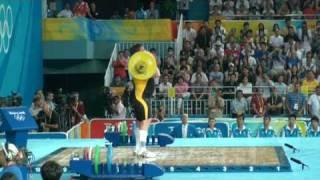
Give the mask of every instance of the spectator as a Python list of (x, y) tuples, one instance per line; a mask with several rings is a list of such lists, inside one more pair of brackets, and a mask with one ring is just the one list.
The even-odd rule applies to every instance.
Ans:
[(166, 117), (166, 113), (165, 109), (163, 105), (161, 105), (158, 110), (156, 116), (156, 117), (160, 122), (164, 121), (165, 117)]
[(265, 28), (263, 23), (259, 23), (258, 26), (258, 30), (256, 32), (256, 37), (259, 38), (264, 37), (264, 38), (268, 36), (268, 30), (266, 29)]
[(169, 82), (169, 76), (166, 74), (165, 74), (161, 77), (163, 77), (163, 81), (160, 83), (159, 88), (159, 92), (162, 98), (163, 97), (168, 97), (168, 89), (172, 87), (172, 83)]
[[(118, 20), (121, 19), (121, 15), (120, 17), (119, 11), (115, 10), (111, 16), (110, 19)], [(126, 18), (125, 17), (125, 19), (126, 19)]]
[(87, 120), (87, 118), (85, 114), (85, 107), (83, 101), (82, 102), (79, 98), (79, 94), (78, 92), (74, 92), (71, 96), (69, 102), (69, 106), (68, 110), (67, 115), (69, 119), (68, 124), (69, 122), (69, 126), (72, 126), (77, 124), (82, 120)]
[(234, 11), (232, 6), (230, 4), (232, 3), (228, 3), (229, 2), (225, 3), (225, 4), (224, 8), (222, 12), (222, 16), (226, 17), (227, 19), (231, 20), (235, 17), (233, 17), (234, 15)]
[(209, 118), (214, 117), (222, 117), (223, 115), (224, 107), (225, 105), (224, 100), (222, 96), (222, 90), (220, 89), (214, 90), (216, 89), (212, 89), (212, 91), (208, 99), (209, 117)]
[(56, 17), (57, 13), (57, 4), (55, 0), (49, 2), (49, 7), (47, 11), (47, 17), (52, 18)]
[(215, 6), (216, 8), (221, 10), (222, 8), (222, 0), (209, 0), (209, 14), (211, 15), (215, 14), (213, 13), (214, 11)]
[(176, 0), (177, 2), (177, 9), (179, 13), (179, 15), (181, 14), (183, 15), (185, 20), (189, 20), (189, 13), (190, 3), (194, 0)]
[(167, 56), (165, 58), (164, 64), (164, 68), (167, 68), (173, 71), (177, 68), (175, 67), (177, 64), (178, 63), (176, 58), (175, 57), (174, 49), (171, 47), (169, 47), (168, 50)]
[(277, 90), (278, 89), (274, 86), (271, 88), (272, 90), (271, 96), (267, 99), (267, 104), (268, 114), (274, 116), (276, 116), (282, 114), (283, 110), (283, 102), (282, 97), (278, 95)]
[(216, 128), (216, 120), (213, 116), (212, 118), (209, 118), (208, 124), (208, 128), (206, 128), (205, 133), (205, 137), (208, 138), (220, 138), (222, 137), (222, 133), (220, 129)]
[(113, 100), (112, 108), (113, 112), (112, 118), (125, 119), (126, 117), (126, 109), (122, 102), (120, 97), (119, 96), (115, 96)]
[(211, 12), (211, 15), (217, 17), (218, 15), (218, 17), (222, 15), (221, 9), (218, 7), (220, 6), (214, 5)]
[(206, 82), (202, 81), (202, 75), (201, 73), (197, 73), (196, 75), (196, 79), (194, 83), (192, 85), (191, 98), (194, 100), (192, 104), (193, 113), (196, 114), (199, 109), (199, 102), (200, 104), (200, 111), (202, 107), (203, 109), (203, 103), (204, 102), (200, 101), (206, 98), (207, 98), (205, 86), (206, 88), (208, 84)]
[(305, 20), (302, 24), (302, 26), (298, 31), (298, 36), (300, 41), (302, 42), (302, 46), (306, 51), (310, 51), (311, 50), (312, 34), (310, 29), (308, 29), (308, 26), (306, 21)]
[(39, 131), (42, 132), (42, 131), (46, 131), (45, 126), (48, 118), (50, 118), (52, 114), (52, 111), (50, 111), (49, 107), (45, 102), (40, 95), (35, 95), (33, 102), (30, 108), (31, 115), (34, 117), (39, 127)]
[(263, 137), (261, 138), (272, 137), (276, 137), (275, 131), (273, 129), (270, 125), (271, 121), (271, 117), (269, 116), (264, 116), (263, 121), (263, 127), (262, 127), (258, 130), (257, 137)]
[(56, 104), (53, 102), (54, 98), (54, 94), (52, 92), (48, 92), (47, 95), (46, 100), (46, 104), (47, 104), (50, 111), (54, 111), (56, 107)]
[(289, 116), (288, 121), (288, 125), (287, 125), (282, 129), (281, 136), (284, 137), (301, 137), (301, 130), (298, 126), (297, 128), (296, 121), (296, 115), (292, 114), (290, 115)]
[(202, 66), (197, 66), (197, 70), (196, 72), (192, 74), (191, 80), (191, 84), (195, 83), (197, 74), (201, 74), (201, 79), (202, 83), (206, 83), (207, 84), (209, 80), (208, 79), (207, 75), (203, 72)]
[(121, 50), (118, 55), (118, 57), (116, 61), (113, 61), (114, 73), (114, 77), (118, 77), (117, 76), (121, 78), (122, 80), (126, 80), (127, 76), (127, 72), (126, 69), (128, 62), (126, 58), (125, 59), (124, 54)]
[(190, 22), (186, 22), (185, 24), (185, 28), (183, 30), (182, 35), (184, 40), (190, 41), (192, 45), (193, 45), (197, 36), (197, 33), (195, 29), (193, 28), (192, 27), (192, 23)]
[(224, 81), (227, 82), (231, 81), (231, 75), (235, 75), (235, 81), (239, 81), (238, 80), (239, 75), (236, 69), (235, 70), (235, 66), (234, 63), (230, 62), (228, 65), (228, 68), (226, 72), (225, 70), (224, 77)]
[(257, 79), (256, 86), (259, 87), (260, 91), (265, 99), (269, 98), (271, 93), (270, 94), (270, 89), (274, 84), (272, 80), (271, 80), (267, 74), (264, 74), (262, 80), (258, 80)]
[(88, 3), (84, 0), (78, 0), (75, 4), (73, 10), (73, 12), (74, 16), (79, 17), (84, 17), (88, 16), (88, 17), (92, 18), (92, 17)]
[(147, 17), (147, 12), (145, 11), (143, 6), (141, 6), (136, 12), (136, 17), (135, 15), (136, 19), (146, 19)]
[(301, 93), (300, 92), (300, 83), (298, 82), (297, 81), (294, 85), (294, 87), (293, 92), (291, 92), (287, 94), (286, 103), (286, 107), (289, 114), (295, 114), (302, 115), (305, 105), (305, 96)]
[(266, 1), (264, 9), (262, 12), (262, 15), (266, 18), (273, 18), (271, 17), (275, 15), (275, 12), (273, 8), (273, 3), (270, 3), (270, 1), (266, 2), (268, 1)]
[(236, 7), (235, 5), (237, 12), (241, 7), (242, 6), (248, 11), (250, 7), (250, 5), (248, 0), (237, 0), (236, 3)]
[(274, 36), (273, 34), (270, 38), (270, 46), (273, 48), (281, 48), (284, 44), (284, 40), (283, 36), (280, 35), (280, 30), (277, 26), (275, 29), (274, 27)]
[(314, 117), (320, 118), (320, 88), (319, 84), (316, 88), (315, 93), (310, 96), (308, 102), (308, 106), (309, 114), (312, 116), (316, 116)]
[(45, 180), (60, 180), (61, 177), (63, 173), (63, 169), (57, 162), (53, 161), (46, 161), (41, 167), (41, 171), (40, 169), (42, 179)]
[(250, 70), (249, 72), (249, 68), (245, 66), (243, 68), (242, 66), (242, 71), (240, 75), (239, 80), (240, 83), (244, 81), (242, 80), (246, 77), (248, 82), (253, 83), (254, 81), (254, 75)]
[(230, 76), (230, 78), (231, 76), (230, 81), (224, 83), (225, 88), (224, 90), (225, 94), (228, 94), (228, 96), (226, 96), (226, 98), (231, 99), (234, 97), (234, 93), (237, 86), (238, 86), (238, 82), (236, 80), (236, 76), (237, 75), (233, 74)]
[(315, 62), (315, 59), (314, 59), (311, 51), (308, 51), (306, 54), (306, 58), (303, 58), (302, 61), (302, 68), (305, 73), (308, 71), (313, 71), (311, 72), (316, 73), (317, 69)]
[(176, 126), (173, 130), (171, 134), (173, 137), (178, 138), (191, 138), (198, 137), (199, 135), (194, 126), (189, 124), (188, 121), (188, 114), (183, 114), (181, 117), (181, 124)]
[(214, 64), (212, 68), (212, 70), (209, 74), (209, 81), (215, 80), (213, 81), (215, 81), (220, 85), (224, 84), (223, 83), (223, 80), (224, 76), (220, 69), (220, 65), (218, 64)]
[(159, 13), (158, 9), (156, 9), (155, 5), (155, 1), (150, 1), (149, 8), (146, 12), (146, 15), (147, 19), (158, 19), (159, 17)]
[(70, 8), (70, 4), (68, 3), (66, 3), (64, 9), (59, 12), (57, 16), (59, 18), (69, 18), (73, 17), (73, 14)]
[[(109, 87), (105, 87), (104, 90), (104, 105), (105, 117), (109, 118), (112, 113), (112, 105), (113, 95), (111, 89)], [(124, 97), (130, 97), (130, 95), (127, 96), (127, 95)], [(127, 92), (126, 90), (125, 92)], [(129, 90), (128, 92), (130, 92)]]
[(237, 90), (241, 90), (242, 91), (244, 96), (247, 98), (252, 95), (252, 83), (248, 82), (248, 77), (246, 76), (244, 76), (242, 81), (237, 88)]
[(223, 45), (220, 41), (216, 41), (213, 45), (212, 43), (212, 47), (209, 53), (211, 53), (208, 55), (212, 58), (223, 58), (224, 56), (224, 50)]
[(188, 92), (189, 86), (184, 80), (182, 76), (178, 77), (178, 82), (175, 86), (176, 92), (176, 97), (178, 102), (177, 105), (180, 113), (182, 110), (182, 103), (183, 99), (188, 98), (190, 97), (190, 93)]
[(243, 94), (241, 90), (237, 90), (236, 94), (236, 98), (231, 102), (231, 110), (232, 116), (233, 118), (238, 116), (240, 114), (245, 114), (248, 110), (248, 105), (247, 101), (243, 96)]
[(123, 81), (122, 81), (120, 76), (116, 76), (115, 75), (114, 80), (111, 84), (111, 87), (124, 87), (125, 85)]
[(91, 17), (89, 14), (88, 17), (90, 18), (99, 19), (100, 18), (100, 14), (97, 10), (95, 2), (91, 2), (90, 5), (90, 11)]
[(286, 96), (288, 87), (287, 86), (283, 81), (284, 81), (284, 77), (281, 73), (278, 77), (278, 79), (276, 83), (274, 83), (274, 87), (276, 88), (277, 92), (281, 97), (285, 97)]
[(256, 89), (256, 93), (252, 96), (251, 103), (252, 109), (252, 113), (254, 116), (263, 117), (265, 114), (267, 109), (266, 108), (266, 102), (262, 96), (262, 93), (258, 90), (260, 89)]
[(195, 40), (195, 45), (205, 50), (207, 50), (210, 46), (210, 38), (211, 38), (207, 32), (206, 28), (203, 25), (201, 28), (200, 26), (199, 32), (198, 30), (197, 36)]
[(4, 176), (8, 176), (8, 173), (12, 173), (15, 177), (16, 175), (17, 180), (22, 180), (24, 179), (23, 174), (19, 166), (19, 163), (24, 162), (26, 157), (24, 155), (22, 151), (19, 151), (15, 145), (7, 142), (5, 143), (4, 143), (1, 151), (0, 152), (0, 157), (3, 167), (3, 168), (0, 174), (1, 179), (5, 178), (4, 177)]
[(314, 115), (311, 119), (311, 124), (309, 128), (308, 129), (307, 133), (307, 137), (320, 137), (320, 129), (319, 122), (319, 118), (315, 116)]
[(303, 93), (307, 95), (309, 95), (315, 92), (315, 88), (317, 87), (319, 83), (315, 78), (314, 73), (312, 71), (308, 71), (306, 74), (306, 77), (303, 81), (302, 86), (301, 88)]
[(294, 90), (294, 87), (295, 83), (299, 82), (300, 81), (298, 77), (294, 75), (294, 77), (293, 75), (290, 80), (291, 81), (287, 80), (292, 83), (288, 86), (288, 93), (291, 92), (295, 91)]
[(285, 59), (286, 57), (282, 54), (281, 49), (277, 48), (275, 48), (270, 54), (271, 61), (272, 63), (271, 70), (273, 74), (277, 74), (282, 73), (285, 68), (286, 64), (286, 59)]
[(284, 38), (284, 42), (288, 42), (290, 37), (291, 38), (296, 42), (299, 41), (299, 38), (295, 31), (294, 27), (293, 26), (289, 26), (288, 29), (288, 33)]
[(246, 138), (250, 137), (250, 131), (249, 129), (245, 127), (244, 120), (244, 114), (239, 114), (236, 116), (236, 120), (237, 124), (236, 127), (232, 129), (231, 136), (231, 137), (238, 138)]
[(247, 21), (243, 23), (243, 27), (240, 31), (240, 41), (243, 42), (244, 38), (250, 29), (250, 26), (249, 21), (248, 23)]

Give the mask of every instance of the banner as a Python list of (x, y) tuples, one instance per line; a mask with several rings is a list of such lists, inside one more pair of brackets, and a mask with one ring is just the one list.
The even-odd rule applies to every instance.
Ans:
[(29, 105), (31, 103), (34, 92), (42, 87), (42, 76), (43, 74), (42, 69), (41, 26), (41, 3), (37, 0), (0, 0), (0, 96), (8, 96), (13, 90), (19, 93), (23, 96), (25, 105)]
[(172, 27), (171, 20), (164, 20), (166, 19), (158, 20), (94, 20), (83, 18), (75, 18), (71, 19), (44, 19), (44, 25), (43, 40), (46, 41), (54, 40), (52, 41), (65, 40), (90, 40), (95, 41), (99, 40), (122, 41), (167, 41), (173, 39), (172, 31)]

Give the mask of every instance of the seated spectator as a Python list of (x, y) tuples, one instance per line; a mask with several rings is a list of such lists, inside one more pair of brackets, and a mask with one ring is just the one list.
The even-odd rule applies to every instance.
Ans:
[(268, 30), (266, 29), (265, 28), (263, 23), (259, 23), (258, 26), (258, 30), (256, 32), (256, 37), (260, 38), (261, 37), (267, 37), (268, 35)]
[(262, 14), (265, 18), (269, 18), (270, 16), (270, 18), (275, 15), (275, 12), (273, 8), (273, 3), (268, 3), (268, 1), (265, 5), (264, 10), (263, 8)]
[(244, 42), (243, 41), (246, 35), (250, 29), (250, 26), (249, 21), (248, 23), (247, 21), (243, 23), (243, 26), (241, 30), (240, 31), (240, 42)]
[(159, 17), (159, 11), (160, 10), (156, 9), (155, 3), (154, 1), (150, 1), (149, 8), (148, 10), (147, 8), (146, 14), (146, 18), (149, 19), (158, 19)]
[(178, 138), (191, 138), (198, 137), (199, 135), (195, 127), (194, 126), (189, 124), (188, 121), (188, 114), (183, 114), (181, 118), (181, 124), (175, 127), (174, 128), (171, 134), (173, 137)]
[(207, 76), (203, 71), (202, 66), (197, 66), (197, 68), (196, 72), (192, 74), (191, 80), (191, 84), (195, 83), (195, 82), (197, 78), (197, 74), (201, 74), (201, 79), (202, 83), (208, 83), (208, 81), (209, 81)]
[(136, 12), (136, 19), (146, 19), (147, 18), (147, 14), (146, 11), (145, 11), (143, 6), (141, 6)]
[(270, 46), (273, 48), (281, 48), (284, 44), (284, 40), (283, 36), (280, 35), (280, 30), (277, 26), (274, 30), (274, 36), (273, 34), (270, 38)]
[(42, 165), (40, 170), (42, 179), (45, 180), (60, 180), (61, 177), (63, 173), (63, 169), (59, 164), (54, 161), (47, 161)]
[(113, 112), (112, 117), (113, 118), (123, 119), (126, 118), (126, 109), (122, 102), (120, 97), (119, 96), (115, 96), (113, 100), (112, 108)]
[(214, 5), (212, 9), (211, 14), (214, 16), (221, 16), (222, 14), (221, 9), (218, 7), (220, 6)]
[[(90, 10), (91, 18), (98, 19), (100, 18), (100, 14), (97, 10), (95, 2), (91, 2), (90, 5)], [(90, 18), (89, 14), (88, 17), (89, 18)]]
[(245, 138), (250, 137), (250, 131), (249, 129), (245, 127), (244, 122), (244, 114), (239, 114), (236, 116), (236, 120), (237, 124), (236, 127), (232, 129), (231, 133), (231, 137), (238, 138)]
[(210, 47), (210, 37), (207, 32), (206, 28), (203, 25), (201, 28), (200, 26), (199, 32), (198, 30), (197, 36), (195, 40), (195, 46), (198, 46), (203, 49), (206, 50)]
[(183, 78), (183, 77), (179, 76), (181, 77), (178, 77), (178, 82), (175, 86), (176, 92), (177, 104), (179, 111), (180, 113), (182, 109), (182, 105), (183, 99), (189, 98), (190, 96), (190, 92), (188, 92), (189, 88), (189, 87), (188, 83), (185, 82)]
[[(168, 69), (173, 70), (177, 69), (176, 68), (175, 66), (176, 66), (178, 62), (177, 61), (175, 57), (174, 49), (171, 47), (169, 47), (167, 52), (167, 56), (165, 57), (164, 66), (171, 67)], [(173, 69), (170, 68), (173, 67)]]
[(287, 86), (283, 81), (284, 81), (284, 77), (281, 73), (278, 77), (277, 83), (276, 81), (274, 84), (275, 89), (276, 87), (277, 92), (281, 97), (285, 97), (286, 96), (288, 87)]
[(282, 114), (283, 110), (283, 102), (282, 97), (278, 95), (277, 90), (277, 88), (273, 86), (271, 89), (272, 89), (271, 95), (267, 100), (267, 110), (269, 115), (273, 115), (276, 116)]
[(259, 89), (256, 89), (256, 93), (252, 96), (251, 103), (252, 109), (252, 113), (254, 116), (263, 117), (265, 114), (267, 110), (266, 106), (266, 102), (262, 96), (262, 94)]
[(311, 119), (311, 124), (307, 132), (307, 137), (320, 137), (320, 129), (319, 122), (319, 118), (315, 116), (314, 115)]
[(310, 29), (308, 29), (308, 25), (306, 21), (305, 20), (302, 24), (302, 26), (299, 30), (298, 28), (298, 35), (299, 39), (302, 43), (303, 48), (307, 51), (307, 52), (311, 50), (312, 34)]
[(231, 80), (231, 75), (233, 75), (234, 73), (235, 77), (235, 81), (238, 81), (239, 74), (236, 69), (235, 66), (235, 64), (231, 62), (228, 64), (228, 68), (226, 72), (225, 70), (224, 77), (224, 81), (227, 82)]
[(211, 58), (215, 58), (215, 57), (219, 58), (223, 58), (224, 56), (224, 49), (223, 45), (220, 40), (216, 41), (217, 40), (213, 40), (214, 43), (212, 43), (212, 47), (209, 53), (209, 57)]
[(287, 80), (289, 81), (287, 82), (291, 82), (291, 84), (289, 84), (288, 89), (288, 93), (291, 92), (295, 91), (294, 90), (294, 87), (295, 83), (299, 82), (300, 81), (298, 77), (294, 75), (290, 77), (292, 78)]
[(56, 105), (54, 101), (53, 102), (54, 98), (54, 94), (51, 92), (49, 92), (47, 93), (46, 102), (50, 111), (54, 111), (56, 107)]
[(262, 127), (258, 130), (257, 137), (264, 137), (262, 138), (269, 137), (276, 137), (275, 131), (273, 129), (270, 125), (271, 119), (271, 117), (269, 116), (264, 116), (263, 121), (263, 127)]
[(220, 19), (216, 19), (218, 20), (215, 20), (215, 25), (213, 29), (213, 34), (211, 35), (215, 38), (213, 39), (217, 39), (217, 37), (221, 37), (222, 39), (222, 43), (224, 39), (227, 34), (227, 33), (226, 29), (222, 26), (222, 23)]
[(226, 98), (230, 99), (234, 98), (234, 93), (238, 85), (238, 83), (236, 79), (236, 75), (235, 74), (231, 74), (233, 75), (230, 75), (230, 81), (226, 81), (224, 84), (225, 88), (224, 86), (224, 93), (226, 96)]
[(73, 10), (73, 12), (74, 16), (79, 17), (83, 17), (90, 16), (88, 17), (92, 18), (91, 11), (90, 13), (90, 8), (88, 4), (85, 0), (78, 0), (75, 4)]
[(312, 71), (308, 71), (306, 75), (306, 77), (303, 81), (301, 89), (303, 94), (308, 95), (309, 95), (315, 92), (315, 88), (319, 85), (319, 83), (315, 78), (314, 73)]
[(243, 94), (246, 98), (252, 95), (252, 83), (248, 82), (248, 78), (249, 77), (245, 76), (242, 81), (237, 88), (237, 90), (241, 90), (243, 93)]
[(24, 156), (23, 152), (19, 151), (15, 145), (10, 143), (4, 143), (0, 152), (0, 159), (3, 166), (3, 168), (0, 174), (0, 178), (3, 179), (5, 175), (6, 176), (9, 176), (10, 174), (16, 177), (17, 180), (22, 180), (24, 179), (22, 171), (19, 166), (19, 163), (26, 161), (26, 157)]
[(256, 82), (256, 86), (258, 87), (262, 94), (263, 98), (265, 98), (265, 99), (269, 98), (271, 93), (270, 92), (270, 88), (274, 85), (273, 81), (269, 78), (268, 74), (264, 73), (266, 74), (263, 74), (263, 78), (261, 80), (257, 80)]
[(243, 68), (242, 66), (241, 73), (242, 74), (240, 74), (238, 79), (239, 83), (243, 83), (244, 78), (246, 77), (249, 84), (250, 83), (254, 83), (255, 81), (255, 74), (251, 73), (253, 72), (249, 70), (249, 68), (244, 66)]
[(319, 100), (320, 96), (320, 87), (319, 84), (316, 88), (315, 93), (310, 96), (308, 100), (308, 110), (310, 115), (315, 117), (320, 118), (320, 98)]
[(287, 63), (287, 67), (290, 68), (294, 67), (294, 66), (298, 67), (299, 70), (300, 66), (300, 60), (297, 55), (297, 51), (295, 49), (291, 48), (288, 54), (286, 59)]
[(301, 137), (301, 131), (299, 127), (297, 127), (296, 122), (296, 115), (292, 114), (290, 115), (289, 116), (288, 121), (288, 125), (287, 125), (282, 129), (281, 136), (284, 137)]
[(247, 101), (243, 96), (243, 94), (241, 90), (237, 90), (236, 94), (236, 98), (231, 102), (231, 110), (232, 116), (233, 118), (238, 116), (240, 114), (245, 114), (248, 110), (248, 105)]
[(77, 124), (82, 120), (87, 120), (87, 118), (85, 114), (85, 107), (83, 101), (82, 102), (79, 98), (79, 94), (78, 92), (74, 92), (71, 96), (69, 102), (68, 107), (69, 105), (68, 110), (66, 113), (66, 115), (68, 119), (69, 126), (72, 126)]
[(208, 128), (206, 128), (205, 133), (205, 137), (208, 138), (220, 138), (222, 137), (222, 133), (221, 130), (215, 127), (216, 123), (216, 120), (213, 116), (212, 118), (209, 118), (208, 124)]
[(193, 45), (197, 36), (197, 33), (195, 29), (193, 28), (192, 27), (192, 23), (187, 21), (185, 24), (185, 28), (183, 30), (182, 35), (184, 40), (191, 42), (192, 46)]
[(317, 67), (315, 63), (315, 59), (314, 59), (311, 51), (308, 51), (306, 54), (306, 58), (303, 58), (302, 61), (302, 68), (305, 73), (308, 71), (313, 71), (311, 72), (316, 73)]
[(168, 97), (168, 89), (172, 87), (172, 83), (170, 82), (169, 81), (169, 76), (166, 74), (165, 74), (161, 77), (163, 77), (163, 81), (159, 84), (159, 92), (161, 97)]
[(68, 3), (66, 3), (64, 9), (60, 11), (57, 15), (58, 18), (70, 18), (74, 15), (73, 14), (70, 8), (70, 4)]
[(285, 68), (286, 64), (286, 58), (283, 54), (281, 50), (277, 48), (275, 48), (270, 54), (270, 59), (272, 63), (271, 69), (272, 74), (277, 74), (282, 73)]
[(286, 107), (289, 114), (295, 114), (302, 115), (305, 105), (305, 96), (301, 93), (300, 92), (300, 84), (301, 83), (297, 82), (294, 84), (294, 88), (293, 92), (288, 93), (286, 100)]
[(212, 89), (212, 91), (209, 96), (208, 100), (209, 118), (214, 117), (221, 117), (223, 116), (224, 108), (225, 105), (224, 100), (222, 96), (222, 91), (221, 89), (217, 89), (215, 92), (215, 89)]
[(202, 75), (199, 73), (197, 73), (196, 76), (196, 80), (192, 85), (191, 97), (194, 101), (192, 103), (192, 109), (194, 114), (197, 114), (197, 110), (201, 109), (204, 106), (202, 101), (200, 100), (208, 98), (207, 97), (207, 93), (206, 88), (208, 84), (202, 81)]
[(288, 33), (284, 38), (284, 42), (288, 42), (289, 38), (291, 38), (296, 42), (300, 41), (299, 40), (299, 38), (295, 31), (294, 27), (293, 26), (289, 26), (288, 29)]
[(218, 64), (214, 64), (211, 71), (210, 70), (209, 77), (209, 81), (215, 80), (213, 81), (215, 81), (220, 85), (224, 84), (223, 83), (223, 80), (224, 76), (220, 69), (220, 65)]
[(225, 3), (225, 5), (222, 12), (222, 16), (226, 17), (228, 20), (232, 20), (234, 17), (234, 11), (232, 6), (230, 4), (232, 3)]

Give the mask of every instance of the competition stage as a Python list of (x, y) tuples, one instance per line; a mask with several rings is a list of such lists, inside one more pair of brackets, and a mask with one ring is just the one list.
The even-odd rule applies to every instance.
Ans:
[[(165, 174), (155, 179), (169, 180), (192, 179), (235, 179), (240, 180), (255, 179), (259, 180), (266, 179), (270, 180), (274, 179), (289, 180), (314, 179), (320, 176), (320, 153), (319, 138), (221, 138), (217, 139), (205, 138), (196, 138), (192, 139), (175, 139), (175, 142), (167, 147), (162, 148), (158, 147), (150, 147), (150, 149), (159, 154), (159, 157), (147, 161), (153, 162), (163, 166), (165, 169)], [(37, 139), (39, 140), (31, 139), (28, 142), (28, 149), (35, 154), (33, 179), (40, 179), (39, 171), (41, 164), (47, 160), (55, 160), (65, 167), (65, 172), (62, 179), (69, 179), (72, 175), (68, 169), (68, 162), (72, 154), (77, 153), (81, 153), (85, 147), (104, 146), (105, 139), (77, 139), (71, 140)], [(132, 147), (117, 147), (113, 149), (113, 162), (126, 163), (136, 163), (136, 159), (132, 157)], [(309, 166), (302, 170), (301, 165), (291, 161), (290, 158), (296, 158)], [(292, 149), (284, 146), (285, 143), (290, 144), (300, 150), (294, 153)], [(106, 159), (104, 155), (105, 150), (102, 147), (101, 158)]]

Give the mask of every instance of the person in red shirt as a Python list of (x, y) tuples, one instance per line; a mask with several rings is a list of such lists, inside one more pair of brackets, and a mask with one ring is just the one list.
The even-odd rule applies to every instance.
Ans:
[(127, 71), (126, 69), (128, 62), (124, 56), (123, 52), (121, 51), (118, 56), (117, 60), (113, 62), (114, 72), (114, 77), (119, 77), (123, 80), (126, 80), (127, 76)]
[(87, 120), (87, 118), (85, 114), (85, 109), (84, 104), (83, 102), (79, 100), (79, 93), (75, 91), (71, 97), (70, 103), (71, 109), (70, 115), (71, 120), (71, 124), (72, 126), (77, 124), (83, 120)]
[(262, 95), (262, 93), (258, 90), (260, 89), (256, 89), (256, 93), (252, 96), (251, 102), (252, 112), (253, 114), (259, 117), (263, 117), (265, 115), (266, 111), (266, 102)]
[(73, 12), (74, 16), (85, 17), (88, 15), (91, 19), (92, 17), (89, 6), (87, 2), (83, 0), (78, 0), (75, 5), (73, 9)]

